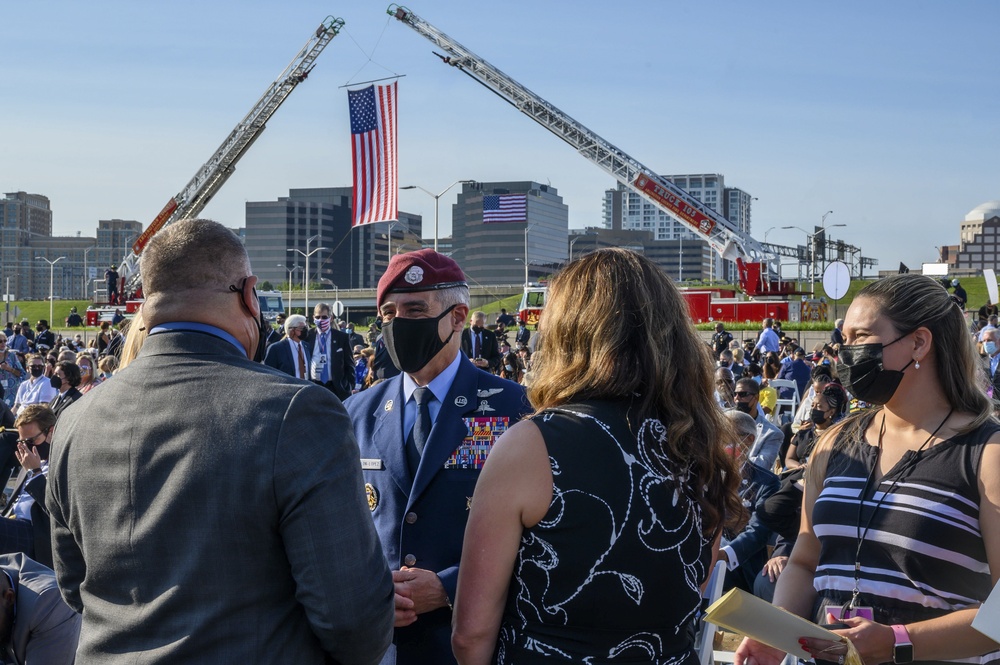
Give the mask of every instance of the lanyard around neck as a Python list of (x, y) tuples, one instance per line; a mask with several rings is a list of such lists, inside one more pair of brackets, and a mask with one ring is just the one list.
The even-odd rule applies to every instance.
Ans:
[(880, 461), (883, 448), (883, 439), (885, 432), (885, 414), (882, 416), (875, 459), (859, 498), (857, 524), (857, 546), (855, 555), (854, 584), (849, 609), (853, 609), (860, 593), (860, 587), (861, 568), (860, 555), (863, 544), (875, 515), (889, 494), (893, 492), (904, 473), (917, 464), (919, 455), (935, 437), (954, 412), (953, 406), (938, 426), (915, 452), (913, 456), (895, 473), (889, 488), (885, 491), (875, 504), (862, 531), (862, 509)]

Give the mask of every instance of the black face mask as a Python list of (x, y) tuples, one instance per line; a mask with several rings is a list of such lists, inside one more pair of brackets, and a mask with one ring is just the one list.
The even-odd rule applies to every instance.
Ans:
[(817, 425), (821, 425), (826, 423), (828, 419), (826, 414), (824, 410), (818, 409), (812, 409), (810, 415), (810, 421)]
[(735, 408), (739, 411), (745, 413), (749, 415), (753, 415), (750, 403), (739, 401), (735, 401)]
[[(254, 355), (251, 359), (255, 362), (261, 363), (264, 359), (267, 345), (267, 339), (272, 329), (261, 311), (259, 315), (258, 324), (258, 342)], [(252, 310), (246, 307), (242, 300), (242, 288), (231, 285), (229, 290), (236, 293), (241, 297), (241, 304), (246, 310), (252, 314)], [(253, 295), (254, 300), (258, 300), (256, 289), (252, 287)]]
[(50, 443), (46, 441), (34, 447), (38, 454), (41, 460), (48, 460), (50, 452)]
[(29, 367), (29, 371), (32, 377), (38, 378), (38, 377), (42, 376), (45, 367), (33, 365)]
[(483, 328), (482, 326), (471, 326), (472, 330), (477, 333), (478, 333), (482, 332)]
[(837, 366), (837, 373), (846, 389), (857, 398), (870, 404), (883, 405), (891, 399), (903, 377), (904, 371), (914, 362), (912, 358), (901, 370), (886, 370), (883, 365), (883, 349), (897, 342), (911, 333), (907, 333), (887, 344), (878, 343), (841, 346)]
[(436, 317), (413, 319), (396, 317), (392, 321), (383, 324), (382, 332), (386, 348), (394, 365), (401, 371), (412, 374), (422, 369), (445, 347), (454, 335), (454, 330), (443, 343), (439, 338), (438, 329), (439, 321), (451, 312), (458, 305), (453, 305)]
[(58, 376), (52, 376), (50, 379), (50, 384), (54, 389), (59, 390), (62, 386), (62, 379)]

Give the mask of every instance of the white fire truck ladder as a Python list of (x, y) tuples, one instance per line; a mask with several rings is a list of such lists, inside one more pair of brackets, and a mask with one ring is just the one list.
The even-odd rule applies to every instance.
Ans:
[(139, 284), (138, 258), (150, 238), (166, 226), (181, 219), (197, 216), (233, 173), (237, 163), (266, 128), (266, 124), (297, 85), (307, 78), (321, 52), (343, 27), (344, 20), (330, 16), (322, 22), (297, 55), (268, 88), (262, 96), (186, 186), (172, 198), (133, 244), (132, 253), (122, 262), (119, 272), (124, 282), (132, 289)]
[(482, 84), (570, 145), (586, 158), (604, 170), (620, 182), (673, 216), (682, 220), (707, 241), (714, 250), (725, 259), (761, 264), (763, 288), (744, 285), (748, 293), (767, 290), (771, 277), (778, 274), (778, 258), (754, 238), (742, 231), (722, 215), (619, 149), (451, 38), (405, 7), (393, 4), (386, 11), (428, 39), (449, 55), (436, 54), (446, 63), (456, 67)]

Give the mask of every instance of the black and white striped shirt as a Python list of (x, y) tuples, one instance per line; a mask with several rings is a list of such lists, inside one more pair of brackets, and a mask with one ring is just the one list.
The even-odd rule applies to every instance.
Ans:
[[(979, 467), (986, 441), (1000, 429), (1000, 425), (990, 421), (973, 432), (954, 437), (918, 453), (910, 450), (880, 481), (871, 483), (860, 511), (860, 528), (863, 535), (859, 558), (861, 566), (858, 605), (874, 607), (875, 620), (882, 624), (913, 623), (982, 604), (993, 586), (979, 522), (980, 493), (978, 487)], [(850, 456), (840, 444), (830, 457), (824, 484), (813, 509), (813, 528), (822, 548), (813, 584), (818, 592), (817, 618), (824, 618), (822, 606), (846, 604), (851, 598), (855, 583), (855, 560), (858, 552), (859, 498), (877, 458), (877, 447), (862, 442), (857, 456)], [(1000, 662), (1000, 654), (995, 652), (981, 658), (966, 659), (962, 662)]]

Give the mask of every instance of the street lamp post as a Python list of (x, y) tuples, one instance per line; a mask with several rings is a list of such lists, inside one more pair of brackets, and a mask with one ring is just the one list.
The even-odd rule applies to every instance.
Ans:
[(34, 257), (45, 261), (50, 264), (50, 292), (49, 296), (50, 304), (49, 325), (51, 328), (54, 324), (53, 318), (54, 292), (54, 265), (60, 261), (65, 259), (65, 256), (61, 256), (56, 259), (51, 261), (45, 257)]
[(538, 224), (533, 223), (526, 225), (524, 233), (524, 259), (525, 275), (524, 286), (527, 287), (529, 283), (529, 269), (528, 246), (528, 234), (530, 229)]
[(405, 232), (409, 230), (407, 226), (398, 221), (393, 220), (389, 222), (386, 235), (388, 244), (387, 249), (387, 263), (391, 261), (393, 254), (391, 245), (392, 231), (396, 224), (404, 228), (404, 243), (405, 241)]
[(91, 298), (88, 294), (90, 281), (89, 279), (88, 264), (88, 255), (91, 250), (97, 249), (95, 245), (84, 250), (84, 287), (83, 292), (85, 300)]
[(571, 241), (570, 242), (570, 246), (569, 259), (571, 263), (573, 260), (573, 247), (578, 240), (585, 237), (592, 237), (598, 235), (593, 232), (586, 232), (581, 234), (580, 234)]
[[(785, 226), (781, 227), (783, 230), (796, 229), (802, 232), (806, 235), (810, 251), (809, 255), (810, 259), (809, 266), (810, 298), (815, 298), (815, 252), (816, 238), (822, 231), (824, 244), (826, 239), (825, 228), (845, 227), (847, 224), (836, 224), (829, 227), (821, 226), (822, 230), (814, 233), (810, 233), (801, 227), (795, 226)], [(825, 222), (825, 217), (833, 212), (829, 210), (823, 217), (822, 222)]]
[(848, 225), (842, 223), (840, 224), (834, 224), (827, 227), (825, 224), (825, 220), (829, 214), (833, 214), (833, 210), (828, 211), (822, 216), (821, 223), (823, 242), (823, 253), (821, 263), (823, 272), (825, 272), (826, 266), (826, 254), (827, 256), (826, 248), (827, 248), (826, 244), (827, 240), (826, 233), (826, 228), (845, 227)]
[(286, 265), (281, 264), (277, 264), (277, 266), (286, 269), (288, 273), (289, 297), (288, 296), (287, 314), (291, 316), (292, 298), (292, 281), (294, 272), (301, 268), (297, 264), (290, 269), (288, 269)]
[(304, 292), (304, 310), (307, 320), (309, 316), (308, 308), (309, 280), (309, 260), (312, 255), (319, 251), (329, 249), (325, 247), (318, 247), (309, 252), (308, 249), (311, 242), (319, 237), (318, 235), (308, 238), (306, 243), (307, 253), (294, 248), (287, 248), (287, 252), (295, 252), (305, 257)]
[(810, 259), (809, 268), (810, 298), (814, 297), (813, 267), (814, 265), (814, 234), (812, 234), (798, 226), (783, 226), (782, 229), (785, 230), (796, 229), (802, 232), (806, 235), (810, 251), (809, 254)]
[(401, 190), (419, 189), (429, 195), (434, 199), (435, 203), (434, 232), (434, 250), (438, 251), (439, 221), (439, 199), (453, 187), (458, 184), (462, 183), (467, 184), (475, 182), (474, 180), (460, 179), (449, 185), (437, 195), (418, 185), (412, 185), (400, 187)]

